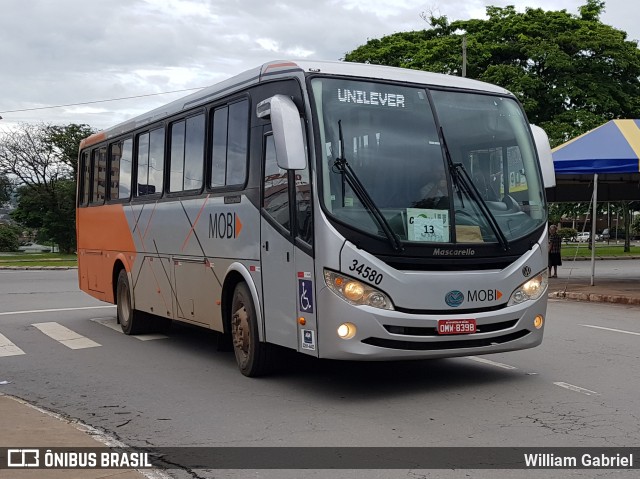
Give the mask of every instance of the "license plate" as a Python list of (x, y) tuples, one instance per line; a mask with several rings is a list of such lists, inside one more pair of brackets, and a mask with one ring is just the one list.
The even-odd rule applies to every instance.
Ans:
[(451, 334), (470, 334), (476, 332), (476, 319), (454, 319), (452, 320), (438, 320), (438, 334), (442, 335)]

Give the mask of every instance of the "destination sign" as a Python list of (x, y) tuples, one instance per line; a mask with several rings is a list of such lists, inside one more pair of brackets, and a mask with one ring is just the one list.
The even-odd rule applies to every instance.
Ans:
[(338, 100), (343, 103), (349, 103), (387, 107), (398, 108), (405, 108), (405, 97), (403, 94), (395, 93), (384, 93), (380, 92), (350, 89), (344, 89), (338, 88)]

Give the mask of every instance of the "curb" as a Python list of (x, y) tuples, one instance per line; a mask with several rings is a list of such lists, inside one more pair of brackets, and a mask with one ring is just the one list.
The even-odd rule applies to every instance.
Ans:
[(594, 293), (568, 292), (562, 291), (556, 291), (548, 294), (548, 298), (559, 299), (567, 299), (579, 301), (597, 302), (604, 303), (612, 303), (632, 305), (640, 305), (640, 298), (615, 295), (606, 295)]
[(0, 266), (0, 270), (64, 270), (77, 269), (77, 266)]
[[(27, 415), (31, 418), (42, 417), (55, 422), (63, 428), (72, 428), (86, 437), (87, 441), (81, 440), (76, 447), (87, 447), (98, 448), (102, 447), (113, 448), (125, 448), (129, 446), (110, 434), (80, 421), (37, 406), (21, 398), (0, 392), (0, 398), (5, 398), (14, 401), (27, 409)], [(117, 477), (143, 479), (171, 479), (170, 475), (162, 469), (155, 467), (150, 469), (139, 469), (133, 468), (124, 470), (110, 470), (96, 469), (87, 474), (87, 477), (100, 478), (104, 479)], [(53, 477), (65, 477), (65, 469), (41, 470), (40, 478)], [(54, 426), (62, 436), (58, 436), (58, 440), (65, 435), (65, 430)], [(21, 429), (29, 431), (30, 424), (23, 424)], [(76, 474), (67, 477), (83, 477)], [(49, 474), (49, 472), (59, 472), (59, 474)]]
[[(640, 256), (634, 256), (601, 256), (600, 257), (596, 256), (594, 259), (597, 261), (602, 260), (636, 260), (640, 259)], [(562, 260), (569, 262), (578, 261), (591, 261), (592, 257), (564, 257), (563, 255)]]

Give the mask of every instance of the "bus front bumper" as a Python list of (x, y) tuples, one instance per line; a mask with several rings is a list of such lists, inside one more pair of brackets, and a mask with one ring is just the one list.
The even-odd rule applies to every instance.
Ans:
[[(545, 325), (538, 329), (534, 325), (534, 318), (541, 315), (546, 323), (547, 296), (546, 291), (536, 300), (490, 312), (468, 313), (461, 311), (449, 311), (438, 314), (413, 314), (379, 309), (366, 306), (354, 306), (339, 298), (326, 287), (319, 292), (318, 304), (323, 306), (321, 314), (322, 320), (318, 326), (318, 351), (321, 358), (349, 360), (393, 360), (439, 358), (487, 354), (531, 348), (541, 344)], [(475, 319), (478, 332), (469, 334), (438, 335), (437, 322), (443, 319)], [(336, 331), (344, 322), (355, 326), (355, 335), (349, 339), (341, 339)]]

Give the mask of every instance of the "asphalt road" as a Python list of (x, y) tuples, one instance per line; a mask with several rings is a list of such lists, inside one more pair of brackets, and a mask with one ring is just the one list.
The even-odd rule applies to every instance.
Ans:
[[(232, 353), (217, 352), (212, 335), (188, 326), (177, 326), (164, 337), (139, 338), (124, 335), (112, 329), (116, 310), (76, 290), (76, 270), (62, 271), (0, 271), (0, 333), (25, 354), (0, 356), (0, 383), (0, 392), (13, 395), (98, 428), (132, 446), (583, 446), (637, 447), (640, 443), (640, 376), (637, 372), (640, 356), (640, 308), (620, 305), (550, 301), (544, 343), (536, 349), (481, 357), (412, 362), (358, 363), (322, 361), (284, 352), (278, 372), (269, 378), (249, 379), (238, 373)], [(241, 477), (269, 478), (290, 477), (514, 478), (543, 477), (637, 477), (637, 471), (606, 470), (546, 471), (431, 471), (427, 470), (285, 471), (172, 471), (172, 477)], [(50, 337), (52, 321), (84, 337), (63, 343)], [(635, 268), (637, 263), (617, 261), (612, 268)]]

